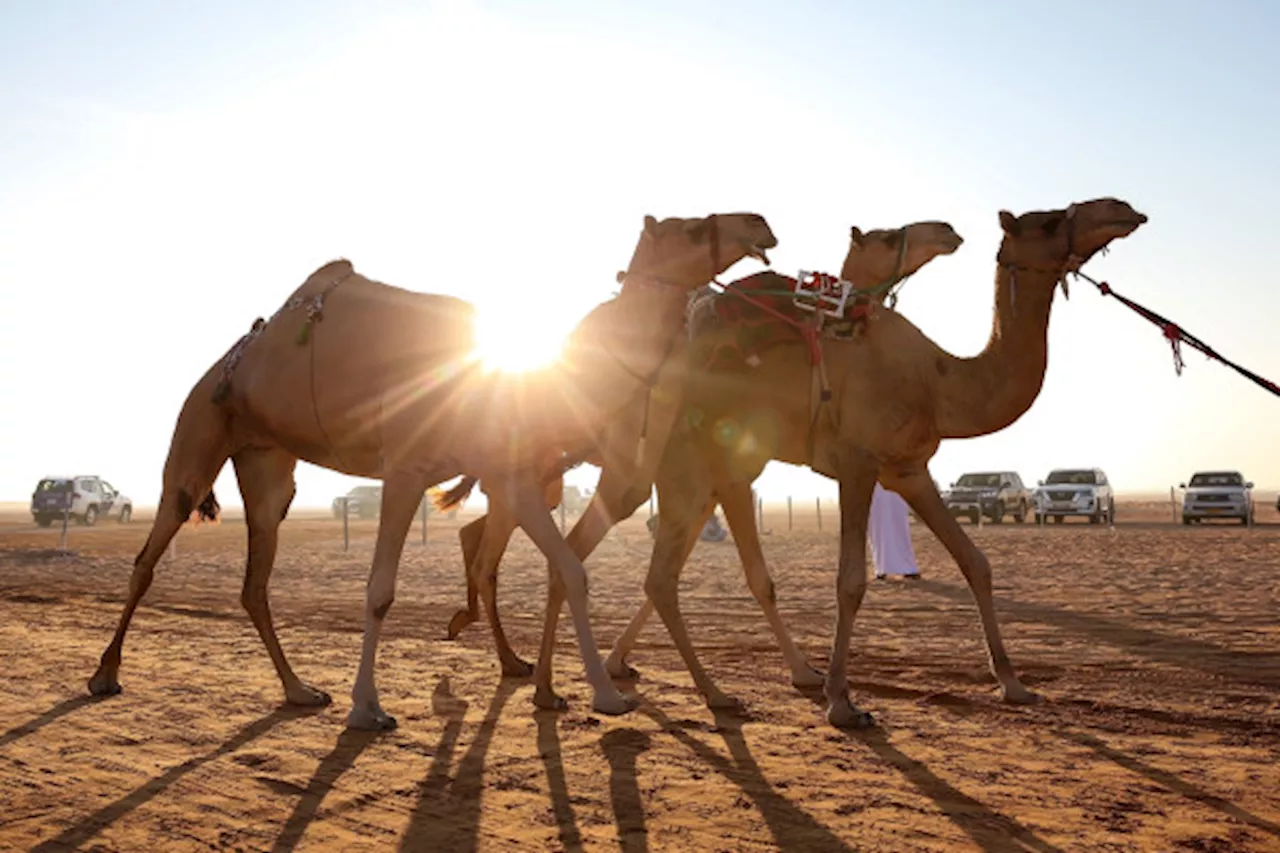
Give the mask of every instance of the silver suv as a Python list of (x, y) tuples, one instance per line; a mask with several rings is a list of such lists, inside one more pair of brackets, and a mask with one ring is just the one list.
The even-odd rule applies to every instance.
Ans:
[(1036, 522), (1052, 517), (1056, 523), (1061, 523), (1068, 516), (1086, 516), (1091, 524), (1099, 524), (1104, 521), (1114, 525), (1115, 515), (1115, 500), (1112, 488), (1104, 472), (1098, 468), (1054, 469), (1035, 491)]
[(1237, 519), (1243, 524), (1250, 524), (1254, 511), (1251, 492), (1253, 482), (1246, 482), (1240, 473), (1235, 471), (1207, 471), (1195, 473), (1188, 483), (1180, 483), (1179, 488), (1184, 489), (1182, 516), (1183, 523), (1187, 525), (1210, 518), (1226, 518)]
[(32, 494), (30, 510), (35, 522), (42, 527), (48, 527), (64, 517), (78, 524), (92, 526), (101, 518), (115, 517), (120, 523), (129, 523), (132, 515), (132, 499), (118, 491), (108, 482), (95, 475), (77, 475), (73, 476), (49, 476), (40, 480)]

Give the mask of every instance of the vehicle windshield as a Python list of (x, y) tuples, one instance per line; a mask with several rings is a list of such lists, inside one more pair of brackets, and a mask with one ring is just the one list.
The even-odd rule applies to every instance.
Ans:
[(1232, 472), (1211, 472), (1207, 473), (1198, 473), (1193, 476), (1189, 485), (1193, 487), (1218, 486), (1243, 486), (1243, 479), (1240, 474)]
[(354, 487), (349, 493), (348, 497), (363, 498), (377, 498), (380, 492), (380, 488), (375, 486)]
[(957, 486), (968, 487), (998, 487), (1000, 483), (1000, 474), (995, 474), (984, 473), (980, 474), (966, 474), (961, 476), (957, 482)]
[(73, 483), (69, 480), (49, 479), (44, 479), (38, 484), (36, 492), (47, 492), (51, 491), (62, 492), (70, 491)]
[(1051, 472), (1046, 480), (1046, 484), (1096, 485), (1094, 472), (1087, 470), (1060, 470)]

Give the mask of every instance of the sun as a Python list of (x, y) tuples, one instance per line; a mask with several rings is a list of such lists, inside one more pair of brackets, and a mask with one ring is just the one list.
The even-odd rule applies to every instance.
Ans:
[(525, 372), (549, 366), (558, 360), (561, 354), (567, 330), (560, 328), (561, 324), (546, 317), (528, 314), (507, 306), (505, 310), (481, 310), (476, 320), (477, 356), (486, 369), (511, 373)]

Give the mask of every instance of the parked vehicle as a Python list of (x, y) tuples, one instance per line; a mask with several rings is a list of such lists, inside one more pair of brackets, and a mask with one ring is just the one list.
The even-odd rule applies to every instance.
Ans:
[[(699, 540), (709, 542), (723, 542), (728, 536), (728, 530), (722, 524), (717, 513), (714, 513), (707, 519), (699, 535)], [(651, 535), (655, 538), (659, 523), (659, 516), (655, 514), (646, 520), (646, 525)]]
[(1011, 514), (1017, 523), (1024, 522), (1033, 503), (1033, 492), (1026, 487), (1018, 474), (1012, 470), (980, 473), (967, 473), (961, 476), (944, 496), (944, 501), (954, 516), (967, 516), (972, 524), (977, 524), (981, 516), (985, 516), (993, 523), (1002, 523), (1006, 515)]
[[(344, 496), (333, 498), (331, 508), (334, 518), (341, 519), (343, 515), (343, 500), (347, 502), (348, 518), (375, 519), (380, 517), (382, 485), (357, 485)], [(423, 499), (427, 506), (428, 513), (436, 512), (431, 502), (432, 493), (429, 489)], [(456, 516), (457, 509), (453, 508), (445, 516), (451, 519)], [(422, 509), (421, 503), (417, 510), (417, 515), (421, 515)]]
[(347, 507), (348, 516), (354, 518), (379, 518), (382, 489), (381, 485), (354, 486), (346, 495), (333, 498), (332, 509), (334, 517), (340, 519), (343, 514), (343, 503), (345, 499)]
[(1091, 524), (1114, 523), (1115, 515), (1115, 502), (1113, 490), (1104, 472), (1098, 468), (1079, 469), (1054, 469), (1035, 491), (1036, 522), (1052, 517), (1056, 523), (1062, 523), (1067, 516), (1086, 516)]
[(129, 523), (132, 515), (132, 500), (96, 475), (47, 476), (39, 481), (32, 495), (30, 510), (36, 523), (44, 528), (65, 517), (77, 523), (92, 527), (99, 518), (115, 517), (120, 523)]
[(1184, 490), (1182, 513), (1183, 524), (1188, 525), (1212, 518), (1226, 518), (1237, 519), (1243, 524), (1250, 524), (1254, 511), (1251, 491), (1254, 483), (1245, 481), (1242, 475), (1235, 471), (1208, 471), (1195, 473), (1189, 482), (1180, 484), (1179, 488)]

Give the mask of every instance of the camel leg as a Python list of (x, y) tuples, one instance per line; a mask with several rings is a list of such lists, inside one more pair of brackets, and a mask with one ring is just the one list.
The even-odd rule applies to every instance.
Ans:
[[(652, 485), (651, 481), (639, 484), (606, 466), (587, 508), (566, 536), (566, 542), (579, 560), (586, 560), (617, 522), (630, 516), (648, 498)], [(535, 704), (541, 708), (560, 709), (567, 707), (565, 701), (555, 693), (552, 684), (552, 667), (559, 616), (565, 599), (565, 590), (557, 574), (549, 568), (547, 603), (538, 660), (535, 672)], [(611, 674), (618, 675), (617, 668), (607, 667)]]
[(352, 707), (346, 720), (350, 728), (378, 730), (395, 728), (396, 720), (381, 709), (374, 678), (376, 651), (383, 622), (394, 598), (398, 566), (407, 534), (416, 514), (418, 505), (428, 485), (427, 478), (420, 473), (396, 471), (384, 478), (379, 525), (371, 571), (366, 592), (366, 616), (361, 658), (352, 692)]
[(166, 489), (162, 497), (148, 538), (135, 560), (129, 583), (128, 595), (114, 635), (101, 657), (99, 667), (87, 684), (92, 695), (103, 696), (118, 694), (122, 690), (118, 677), (123, 644), (136, 608), (152, 583), (155, 567), (165, 552), (171, 540), (185, 522), (192, 508), (190, 492), (179, 493), (178, 489)]
[(500, 562), (516, 525), (511, 513), (499, 501), (491, 500), (480, 549), (468, 573), (470, 586), (473, 582), (484, 605), (491, 627), (503, 675), (514, 677), (526, 677), (534, 671), (532, 665), (520, 658), (512, 649), (501, 625), (497, 604), (497, 576)]
[(1005, 650), (993, 602), (991, 567), (984, 554), (970, 539), (947, 509), (926, 471), (895, 478), (884, 485), (902, 495), (920, 518), (941, 541), (956, 561), (975, 599), (988, 650), (990, 668), (1001, 686), (1005, 701), (1017, 704), (1032, 704), (1042, 701), (1042, 697), (1024, 686), (1018, 678)]
[(837, 622), (829, 670), (824, 691), (829, 704), (827, 714), (829, 723), (840, 728), (862, 728), (874, 724), (871, 715), (853, 705), (848, 695), (847, 666), (853, 621), (866, 591), (866, 533), (871, 500), (878, 473), (877, 462), (867, 453), (854, 450), (840, 467), (839, 485), (841, 518), (841, 538), (837, 588)]
[(456, 612), (451, 619), (447, 631), (447, 639), (454, 640), (465, 628), (479, 619), (479, 591), (471, 571), (477, 560), (487, 527), (487, 514), (459, 528), (459, 539), (462, 550), (467, 583), (467, 607)]
[(209, 492), (228, 455), (224, 421), (207, 401), (208, 388), (199, 383), (189, 395), (180, 414), (164, 469), (164, 483), (158, 509), (146, 542), (136, 558), (130, 579), (128, 595), (114, 635), (101, 657), (99, 667), (87, 684), (92, 695), (105, 696), (122, 692), (118, 677), (124, 640), (136, 609), (152, 582), (155, 568), (173, 537)]
[(649, 571), (645, 585), (646, 593), (666, 626), (708, 708), (720, 710), (741, 711), (741, 703), (721, 691), (714, 683), (699, 662), (680, 612), (678, 596), (678, 583), (680, 571), (691, 548), (687, 547), (690, 540), (696, 544), (700, 530), (714, 505), (708, 489), (699, 488), (697, 484), (673, 484), (669, 488), (659, 485), (659, 523)]
[[(592, 709), (604, 714), (622, 714), (633, 710), (639, 702), (633, 697), (625, 697), (612, 682), (603, 666), (589, 622), (586, 570), (557, 529), (547, 509), (536, 479), (525, 473), (508, 482), (509, 504), (520, 526), (547, 558), (562, 586), (559, 592), (569, 603), (586, 677), (594, 692)], [(535, 703), (542, 707), (548, 698), (540, 683), (535, 693)], [(549, 583), (549, 604), (556, 584)], [(551, 607), (546, 618), (551, 621)], [(562, 705), (554, 702), (553, 707)]]
[(738, 481), (726, 484), (717, 484), (716, 493), (738, 550), (749, 588), (760, 605), (768, 623), (778, 642), (782, 653), (791, 671), (793, 685), (797, 687), (821, 687), (825, 677), (812, 667), (796, 646), (777, 609), (775, 589), (760, 544), (754, 502), (749, 482)]
[[(643, 627), (655, 610), (652, 599), (646, 596), (642, 606), (632, 618), (614, 645), (606, 662), (606, 667), (613, 677), (634, 679), (639, 677), (639, 672), (626, 663), (626, 657), (633, 648)], [(699, 539), (701, 529), (706, 520), (714, 510), (716, 502), (712, 500), (707, 503), (699, 523), (690, 526), (678, 563), (681, 567), (686, 564)]]
[(329, 695), (302, 682), (289, 665), (276, 634), (268, 602), (267, 589), (277, 550), (279, 525), (286, 515), (295, 493), (294, 471), (297, 459), (284, 450), (247, 448), (236, 453), (232, 460), (244, 503), (245, 520), (248, 531), (248, 558), (242, 594), (242, 604), (250, 617), (276, 669), (289, 704), (304, 706), (325, 706), (331, 702)]

